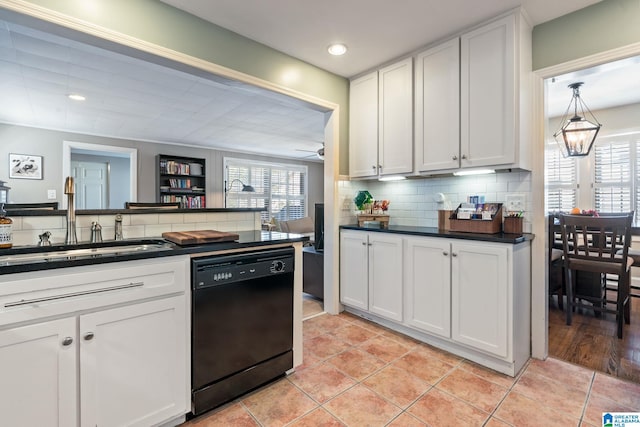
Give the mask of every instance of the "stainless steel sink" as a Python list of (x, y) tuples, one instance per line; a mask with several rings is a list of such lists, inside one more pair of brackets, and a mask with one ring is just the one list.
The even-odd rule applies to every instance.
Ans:
[(147, 240), (145, 241), (119, 241), (111, 244), (107, 242), (103, 243), (98, 246), (73, 248), (75, 247), (64, 247), (64, 249), (52, 247), (50, 251), (22, 253), (18, 253), (7, 255), (0, 255), (0, 266), (6, 266), (33, 263), (59, 261), (121, 255), (149, 252), (169, 250), (174, 247), (171, 243), (161, 240)]

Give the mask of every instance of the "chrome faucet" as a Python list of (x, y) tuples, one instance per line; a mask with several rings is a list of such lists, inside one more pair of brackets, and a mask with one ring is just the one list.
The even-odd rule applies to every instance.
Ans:
[(123, 240), (122, 218), (122, 214), (117, 214), (115, 217), (115, 240)]
[(74, 196), (75, 192), (74, 181), (73, 177), (70, 176), (66, 178), (64, 188), (64, 192), (67, 196), (67, 209), (66, 213), (67, 227), (67, 231), (65, 240), (65, 244), (69, 245), (72, 244), (77, 244), (76, 224), (75, 209)]
[(91, 229), (91, 233), (90, 242), (93, 243), (98, 243), (103, 241), (102, 238), (102, 229), (101, 225), (97, 222), (92, 222)]

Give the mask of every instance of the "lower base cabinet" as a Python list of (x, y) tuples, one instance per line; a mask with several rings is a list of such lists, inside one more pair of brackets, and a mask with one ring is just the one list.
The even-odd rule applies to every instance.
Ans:
[[(395, 280), (390, 282), (387, 295), (403, 295), (404, 300), (399, 314), (394, 318), (376, 313), (370, 303), (365, 307), (350, 304), (349, 299), (342, 298), (342, 302), (348, 310), (418, 339), (509, 375), (516, 375), (530, 355), (530, 242), (515, 244), (420, 236), (393, 237), (403, 240), (403, 256), (402, 272), (397, 271)], [(350, 254), (341, 259), (341, 291), (349, 288), (348, 276), (343, 274), (343, 270), (350, 271), (352, 267), (342, 263), (354, 255), (352, 250)], [(346, 239), (353, 241), (358, 237), (375, 234), (389, 234), (346, 230), (341, 233), (341, 243)]]

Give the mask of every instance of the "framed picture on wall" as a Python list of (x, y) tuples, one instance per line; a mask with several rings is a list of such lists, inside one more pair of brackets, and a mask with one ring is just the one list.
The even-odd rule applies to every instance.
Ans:
[(39, 180), (43, 179), (42, 168), (43, 158), (42, 156), (22, 154), (17, 154), (9, 153), (9, 178), (30, 179), (35, 179)]

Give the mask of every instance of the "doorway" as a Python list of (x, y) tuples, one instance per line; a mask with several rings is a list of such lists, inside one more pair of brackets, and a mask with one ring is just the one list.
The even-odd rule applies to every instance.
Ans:
[[(106, 172), (100, 172), (96, 170), (90, 171), (92, 185), (98, 185), (96, 181), (97, 175), (101, 174), (105, 176), (107, 184), (99, 189), (105, 192), (105, 198), (96, 199), (93, 195), (86, 208), (82, 207), (80, 200), (76, 200), (78, 209), (114, 209), (123, 208), (125, 201), (137, 201), (137, 149), (123, 147), (68, 141), (63, 141), (63, 154), (62, 159), (63, 181), (68, 176), (74, 176), (73, 161), (85, 163), (100, 163), (109, 165)], [(66, 199), (63, 199), (63, 209), (66, 209)], [(101, 204), (105, 207), (94, 207), (100, 205)], [(76, 192), (80, 188), (76, 185)], [(88, 201), (89, 197), (83, 200)]]
[[(621, 59), (613, 57), (608, 61), (579, 67), (555, 67), (555, 71), (545, 72), (543, 85), (545, 94), (544, 139), (544, 214), (553, 211), (566, 212), (574, 208), (605, 213), (636, 211), (634, 226), (638, 227), (638, 215), (640, 204), (640, 124), (636, 121), (640, 114), (640, 87), (632, 83), (640, 71), (640, 55)], [(615, 332), (615, 317), (609, 316), (595, 317), (593, 310), (577, 310), (571, 326), (566, 325), (564, 311), (558, 307), (558, 295), (548, 297), (548, 321), (547, 336), (548, 355), (631, 381), (640, 382), (640, 360), (636, 357), (640, 350), (640, 307), (632, 302), (631, 325), (625, 325), (623, 339), (618, 339)], [(603, 125), (589, 155), (584, 157), (564, 157), (553, 135), (562, 124), (561, 118), (571, 97), (571, 90), (567, 85), (579, 82), (585, 82), (580, 91), (583, 99), (598, 120)], [(640, 282), (640, 272), (632, 268), (632, 280), (636, 283)], [(631, 244), (640, 247), (640, 239)]]

